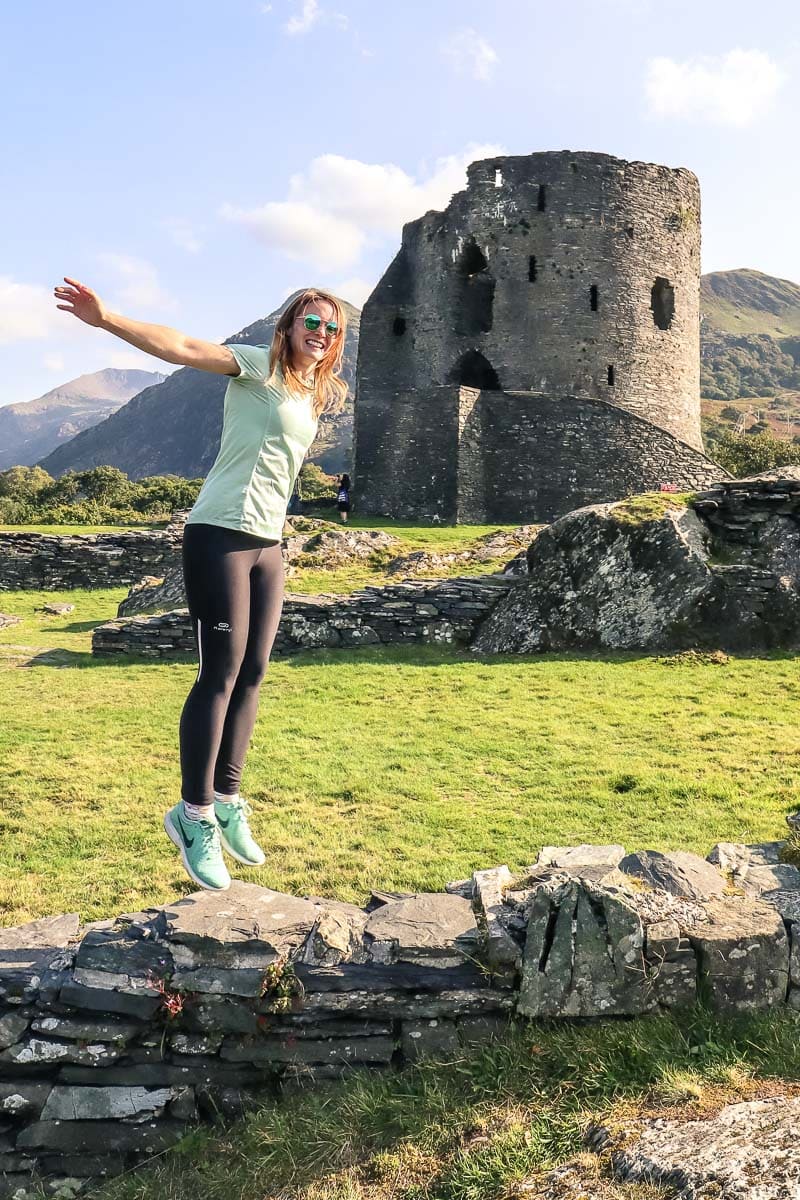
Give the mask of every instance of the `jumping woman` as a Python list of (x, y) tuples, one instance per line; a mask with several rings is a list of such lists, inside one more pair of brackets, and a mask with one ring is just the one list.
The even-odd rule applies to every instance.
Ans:
[(281, 612), (284, 586), (281, 538), (289, 497), (304, 457), (315, 436), (319, 415), (341, 411), (348, 386), (339, 374), (344, 347), (346, 316), (338, 299), (310, 288), (293, 298), (277, 322), (271, 347), (215, 344), (190, 337), (170, 328), (136, 321), (110, 312), (91, 289), (65, 276), (65, 285), (54, 288), (58, 307), (164, 361), (231, 377), (226, 390), (220, 450), (187, 520), (183, 540), (183, 566), (186, 595), (198, 647), (199, 668), (179, 721), (182, 800), (166, 813), (163, 826), (180, 852), (185, 869), (196, 884), (211, 890), (226, 890), (232, 881), (222, 856), (222, 847), (238, 862), (254, 867), (266, 861), (248, 826), (249, 807), (239, 793), (243, 765), (256, 719), (260, 686), (266, 671)]

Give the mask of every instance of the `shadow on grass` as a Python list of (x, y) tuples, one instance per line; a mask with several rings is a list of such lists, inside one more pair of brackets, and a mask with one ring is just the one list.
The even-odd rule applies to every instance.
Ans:
[(49, 626), (47, 631), (62, 633), (80, 633), (93, 631), (97, 626), (106, 623), (102, 620), (90, 620), (88, 621), (78, 621), (59, 626)]
[[(648, 652), (639, 650), (599, 651), (548, 651), (525, 653), (480, 654), (471, 652), (468, 646), (443, 646), (418, 643), (346, 647), (307, 648), (287, 653), (273, 653), (272, 662), (297, 669), (323, 665), (407, 665), (419, 667), (436, 667), (461, 663), (474, 666), (502, 668), (511, 665), (546, 663), (592, 663), (623, 664), (635, 662), (647, 662), (667, 668), (677, 665), (693, 666), (699, 669), (723, 670), (727, 662), (709, 658), (710, 651), (682, 651)], [(95, 655), (88, 652), (54, 649), (44, 651), (32, 658), (28, 666), (86, 666), (93, 667), (180, 663), (197, 665), (197, 650), (183, 650), (162, 656), (128, 653)], [(797, 650), (772, 650), (760, 652), (730, 652), (728, 661), (796, 661)]]
[(59, 649), (52, 649), (40, 652), (25, 663), (25, 667), (46, 667), (113, 668), (129, 666), (158, 665), (175, 663), (196, 664), (197, 658), (193, 652), (183, 652), (164, 658), (158, 658), (148, 655), (117, 654), (109, 655), (95, 655), (88, 651), (75, 651)]

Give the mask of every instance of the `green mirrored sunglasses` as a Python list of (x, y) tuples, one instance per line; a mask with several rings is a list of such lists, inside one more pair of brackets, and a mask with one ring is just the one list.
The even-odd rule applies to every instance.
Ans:
[[(322, 319), (317, 315), (309, 314), (301, 318), (305, 328), (310, 331), (318, 331), (322, 324)], [(332, 337), (338, 333), (339, 327), (337, 323), (333, 321), (325, 322), (325, 332)]]

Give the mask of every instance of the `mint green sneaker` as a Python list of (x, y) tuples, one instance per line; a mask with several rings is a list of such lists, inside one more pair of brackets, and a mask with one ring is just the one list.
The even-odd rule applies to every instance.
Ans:
[(240, 863), (251, 866), (259, 866), (265, 862), (266, 856), (254, 839), (250, 830), (247, 819), (251, 812), (249, 804), (241, 798), (234, 804), (215, 801), (215, 811), (223, 847)]
[(164, 826), (167, 834), (180, 851), (184, 867), (194, 882), (209, 890), (225, 890), (230, 887), (231, 879), (221, 853), (219, 829), (213, 821), (189, 821), (184, 817), (182, 801), (165, 813)]

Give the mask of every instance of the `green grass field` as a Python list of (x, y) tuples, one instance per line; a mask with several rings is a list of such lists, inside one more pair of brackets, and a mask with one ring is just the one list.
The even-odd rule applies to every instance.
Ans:
[[(313, 652), (272, 662), (242, 787), (255, 806), (254, 827), (268, 854), (265, 866), (241, 877), (294, 894), (317, 893), (363, 903), (371, 887), (426, 891), (495, 863), (523, 869), (545, 843), (620, 841), (631, 849), (683, 847), (705, 854), (716, 840), (763, 840), (785, 835), (784, 813), (799, 807), (798, 670), (792, 654), (747, 658), (553, 655), (485, 658), (431, 646)], [(355, 1078), (266, 1106), (233, 1127), (198, 1131), (148, 1169), (92, 1194), (110, 1200), (501, 1200), (535, 1195), (539, 1173), (575, 1156), (585, 1195), (601, 1200), (654, 1200), (668, 1193), (613, 1184), (605, 1162), (580, 1156), (582, 1131), (591, 1119), (616, 1122), (640, 1111), (692, 1116), (731, 1100), (796, 1090), (800, 1064), (797, 1013), (736, 1024), (719, 1022), (700, 1010), (687, 1019), (522, 1026), (496, 1046), (388, 1075)], [(91, 657), (91, 630), (115, 614), (125, 589), (66, 593), (2, 592), (0, 611), (20, 615), (23, 621), (0, 632), (0, 925), (73, 909), (87, 920), (164, 902), (192, 890), (161, 827), (162, 812), (178, 798), (177, 728), (181, 707), (197, 670), (191, 655), (170, 663)], [(467, 539), (464, 530), (404, 528), (403, 543), (457, 547)], [(49, 600), (75, 603), (75, 612), (56, 618), (33, 610)]]
[[(705, 854), (716, 840), (756, 840), (782, 836), (784, 814), (797, 806), (800, 741), (796, 715), (800, 683), (793, 655), (730, 659), (555, 655), (479, 659), (467, 652), (435, 647), (385, 647), (316, 652), (272, 661), (243, 783), (255, 806), (255, 827), (267, 850), (267, 864), (246, 877), (274, 888), (363, 901), (370, 887), (435, 889), (476, 869), (506, 861), (513, 870), (530, 864), (542, 843), (619, 840), (631, 848), (687, 847)], [(89, 919), (163, 900), (190, 887), (161, 828), (161, 814), (179, 795), (177, 732), (180, 710), (197, 670), (191, 656), (171, 663), (92, 658), (89, 651), (92, 626), (114, 615), (122, 590), (50, 594), (4, 593), (0, 608), (25, 619), (0, 633), (0, 755), (3, 802), (0, 823), (0, 920), (4, 925), (70, 908)], [(64, 618), (32, 612), (47, 599), (73, 602), (76, 610)]]

